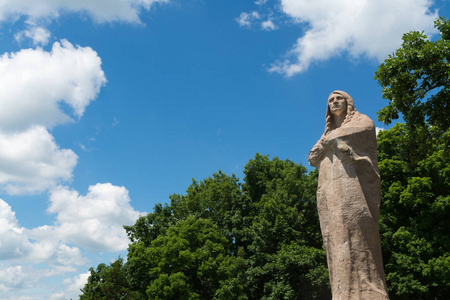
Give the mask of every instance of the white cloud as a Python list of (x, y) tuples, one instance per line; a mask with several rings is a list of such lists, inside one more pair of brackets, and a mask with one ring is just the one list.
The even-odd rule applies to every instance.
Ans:
[(255, 1), (255, 4), (260, 5), (262, 5), (266, 3), (268, 1), (266, 0), (259, 0)]
[[(272, 19), (272, 12), (270, 12), (266, 15), (267, 14), (261, 14), (257, 11), (253, 11), (249, 13), (243, 12), (242, 12), (239, 17), (234, 20), (242, 27), (246, 27), (249, 28), (253, 25), (259, 23), (261, 29), (268, 31), (270, 31), (278, 29), (278, 28), (274, 23)], [(259, 5), (263, 5), (267, 1), (256, 1), (255, 4)], [(267, 15), (267, 20), (261, 22), (260, 20)]]
[(11, 266), (6, 268), (2, 266), (0, 269), (0, 292), (7, 292), (13, 289), (17, 288), (21, 288), (32, 283), (33, 277), (28, 271), (24, 271), (24, 267), (20, 266)]
[(384, 128), (376, 127), (376, 134), (378, 137), (379, 132), (385, 130)]
[(64, 283), (65, 287), (64, 291), (59, 291), (61, 292), (54, 293), (50, 296), (50, 300), (69, 299), (78, 299), (78, 298), (81, 293), (80, 289), (84, 288), (84, 287), (87, 282), (90, 275), (90, 271), (86, 272), (78, 275), (73, 278), (67, 278), (63, 280), (63, 285)]
[(267, 31), (277, 30), (277, 26), (273, 23), (272, 19), (269, 18), (269, 19), (261, 23), (261, 28)]
[(48, 300), (56, 300), (63, 299), (67, 299), (67, 297), (63, 291), (60, 292), (56, 293), (55, 293), (51, 295), (50, 294), (50, 299)]
[(78, 118), (82, 116), (87, 105), (96, 98), (102, 85), (107, 82), (101, 66), (101, 61), (96, 52), (89, 47), (74, 46), (66, 40), (54, 43), (51, 51), (47, 52), (42, 49), (25, 49), (15, 53), (5, 54), (0, 58), (0, 89), (2, 93), (0, 100), (0, 130), (5, 131), (23, 130), (33, 125), (42, 125), (48, 128), (71, 121), (71, 117), (60, 108), (62, 103), (71, 108), (73, 115)]
[[(76, 266), (83, 265), (87, 262), (81, 255), (80, 249), (76, 247), (70, 247), (54, 239), (50, 236), (41, 236), (40, 240), (34, 237), (31, 230), (21, 227), (18, 222), (14, 213), (9, 205), (0, 198), (0, 291), (2, 294), (2, 299), (27, 299), (25, 294), (18, 295), (18, 291), (30, 291), (39, 287), (39, 283), (42, 279), (76, 271)], [(38, 264), (47, 264), (47, 266), (33, 267)], [(31, 299), (38, 299), (38, 297), (32, 297)]]
[(14, 35), (17, 42), (31, 41), (37, 49), (23, 49), (14, 53), (6, 53), (0, 56), (0, 134), (0, 189), (10, 194), (36, 193), (50, 188), (51, 194), (49, 212), (55, 214), (55, 223), (29, 229), (20, 226), (10, 206), (0, 198), (0, 294), (2, 299), (65, 299), (73, 294), (76, 298), (90, 273), (82, 273), (71, 280), (64, 291), (52, 290), (45, 296), (34, 295), (35, 290), (42, 294), (43, 279), (80, 271), (80, 265), (85, 265), (87, 261), (81, 250), (106, 251), (126, 250), (128, 241), (122, 225), (135, 223), (139, 213), (130, 206), (127, 189), (109, 184), (98, 184), (89, 188), (87, 195), (83, 196), (67, 188), (55, 186), (71, 180), (78, 156), (71, 150), (59, 148), (50, 132), (54, 126), (74, 121), (82, 117), (86, 108), (98, 95), (106, 80), (101, 64), (101, 59), (92, 48), (73, 45), (65, 40), (54, 43), (50, 51), (44, 51), (41, 47), (48, 44), (52, 37), (46, 26), (61, 15), (75, 13), (90, 17), (96, 22), (123, 22), (140, 23), (139, 16), (143, 10), (149, 10), (153, 4), (168, 2), (170, 0), (43, 0), (39, 1), (19, 0), (2, 0), (0, 4), (0, 22), (22, 22), (24, 26)]
[[(27, 265), (11, 265), (7, 263), (0, 262), (0, 287), (1, 299), (9, 299), (13, 300), (26, 299), (40, 300), (57, 299), (75, 299), (80, 293), (80, 291), (67, 291), (67, 296), (64, 292), (54, 293), (49, 297), (49, 294), (43, 295), (42, 294), (44, 290), (43, 287), (42, 280), (51, 278), (57, 275), (61, 275), (48, 268), (39, 267), (34, 267), (29, 264)], [(52, 288), (47, 286), (46, 288), (48, 293)]]
[(42, 19), (55, 18), (64, 13), (82, 13), (91, 16), (95, 21), (99, 23), (119, 21), (128, 22), (140, 22), (139, 18), (139, 14), (142, 9), (149, 10), (152, 5), (156, 3), (162, 3), (169, 2), (169, 0), (79, 0), (75, 1), (71, 0), (41, 0), (37, 1), (21, 0), (4, 0), (0, 2), (0, 21), (11, 20), (16, 20), (21, 16), (26, 16), (31, 19)]
[(430, 12), (429, 8), (432, 3), (428, 0), (399, 0), (395, 1), (387, 0), (372, 1), (350, 0), (319, 0), (315, 1), (301, 0), (281, 0), (281, 10), (296, 22), (308, 26), (305, 34), (299, 38), (291, 50), (287, 59), (272, 66), (270, 71), (282, 73), (288, 76), (307, 70), (312, 62), (325, 60), (343, 53), (347, 53), (354, 58), (367, 57), (381, 61), (390, 53), (400, 46), (402, 34), (411, 30), (425, 31), (427, 34), (433, 31), (433, 21), (437, 16), (437, 12)]
[(131, 207), (128, 192), (124, 187), (115, 186), (110, 183), (91, 185), (86, 196), (79, 195), (78, 191), (70, 190), (66, 187), (59, 187), (51, 191), (50, 198), (51, 203), (48, 212), (57, 214), (56, 219), (56, 224), (53, 228), (43, 227), (37, 228), (34, 233), (37, 236), (43, 236), (48, 235), (49, 230), (53, 231), (52, 235), (63, 241), (73, 243), (86, 249), (94, 251), (120, 251), (126, 249), (128, 244), (128, 239), (122, 225), (132, 225), (137, 219), (140, 214)]
[[(47, 263), (53, 267), (53, 271), (46, 271), (44, 276), (51, 276), (68, 271), (74, 271), (72, 266), (77, 265), (83, 265), (85, 262), (78, 247), (70, 247), (62, 243), (53, 237), (49, 235), (42, 234), (38, 235), (33, 232), (37, 229), (28, 229), (20, 227), (14, 213), (6, 202), (0, 199), (0, 261), (5, 260), (12, 262), (29, 263), (27, 262), (40, 263)], [(49, 226), (42, 226), (47, 228), (46, 232), (48, 233), (53, 229)], [(9, 271), (18, 270), (17, 265)], [(38, 230), (42, 232), (41, 226)]]
[(87, 282), (90, 275), (90, 271), (89, 271), (85, 273), (82, 273), (71, 279), (66, 280), (65, 283), (68, 284), (67, 289), (65, 290), (72, 292), (79, 292), (84, 286)]
[(258, 12), (254, 11), (250, 13), (242, 12), (239, 17), (235, 19), (238, 24), (242, 27), (251, 27), (252, 24), (255, 20), (260, 19), (260, 16)]
[[(89, 187), (88, 193), (83, 197), (76, 192), (65, 187), (58, 187), (51, 192), (48, 212), (56, 214), (56, 223), (29, 229), (20, 226), (15, 214), (7, 203), (0, 198), (0, 291), (6, 299), (18, 299), (15, 292), (20, 290), (24, 292), (36, 290), (43, 279), (70, 273), (77, 272), (78, 267), (86, 264), (87, 260), (83, 257), (79, 247), (95, 251), (120, 251), (127, 248), (128, 240), (122, 225), (133, 224), (140, 214), (130, 206), (128, 192), (125, 188), (116, 186), (106, 183)], [(66, 288), (64, 292), (55, 292), (52, 296), (56, 299), (60, 297), (67, 298), (67, 294), (76, 297), (88, 278), (88, 272), (64, 281)], [(69, 242), (77, 246), (68, 246)]]
[(14, 35), (15, 38), (17, 42), (21, 43), (25, 38), (31, 39), (34, 45), (38, 45), (42, 46), (47, 45), (50, 39), (51, 35), (51, 33), (46, 29), (42, 27), (38, 26), (34, 26), (19, 32)]
[(27, 194), (41, 192), (63, 181), (71, 180), (72, 172), (77, 162), (77, 156), (72, 150), (66, 149), (60, 149), (56, 144), (53, 137), (43, 126), (35, 126), (27, 130), (16, 133), (2, 133), (0, 130), (0, 187), (9, 194)]
[[(14, 258), (20, 258), (29, 253), (31, 249), (31, 244), (23, 232), (23, 228), (19, 227), (19, 225), (14, 213), (9, 205), (4, 201), (0, 198), (0, 261), (2, 260)], [(0, 291), (1, 289), (1, 274), (4, 273), (0, 273)]]
[(102, 86), (107, 82), (101, 66), (101, 60), (95, 51), (88, 47), (82, 47), (71, 45), (66, 39), (53, 44), (51, 51), (47, 52), (40, 48), (34, 49), (25, 49), (15, 53), (7, 53), (0, 57), (0, 89), (2, 93), (0, 100), (0, 165), (0, 188), (10, 194), (21, 194), (41, 192), (64, 181), (71, 180), (72, 172), (77, 162), (77, 156), (72, 150), (59, 148), (48, 130), (54, 126), (72, 121), (79, 118), (83, 115), (86, 108), (98, 95)]

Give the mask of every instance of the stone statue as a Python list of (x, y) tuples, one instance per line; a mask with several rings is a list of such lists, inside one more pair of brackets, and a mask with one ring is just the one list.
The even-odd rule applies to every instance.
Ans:
[(378, 169), (376, 136), (374, 124), (367, 116), (356, 111), (353, 100), (345, 91), (335, 91), (328, 97), (325, 132), (309, 153), (309, 165), (316, 167), (319, 174), (317, 196), (317, 204), (324, 246), (326, 251), (333, 300), (347, 300), (351, 299), (366, 300), (389, 300), (382, 260), (380, 238), (378, 228), (380, 197), (380, 178)]

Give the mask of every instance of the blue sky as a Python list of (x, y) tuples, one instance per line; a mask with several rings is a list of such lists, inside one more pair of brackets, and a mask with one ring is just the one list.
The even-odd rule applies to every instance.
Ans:
[(402, 34), (413, 29), (434, 35), (433, 20), (437, 15), (450, 16), (447, 1), (405, 0), (392, 1), (332, 0), (203, 1), (199, 0), (97, 0), (93, 1), (47, 0), (33, 2), (22, 0), (4, 0), (0, 5), (0, 242), (0, 291), (2, 299), (63, 299), (76, 298), (87, 277), (89, 267), (126, 255), (127, 240), (121, 225), (132, 225), (138, 216), (152, 211), (155, 204), (168, 202), (170, 193), (184, 193), (194, 178), (200, 180), (219, 170), (242, 177), (244, 165), (258, 152), (307, 165), (307, 154), (324, 130), (326, 101), (330, 92), (337, 89), (346, 91), (354, 98), (356, 109), (374, 119), (377, 128), (385, 127), (376, 120), (376, 112), (387, 104), (373, 75), (380, 62), (400, 46)]

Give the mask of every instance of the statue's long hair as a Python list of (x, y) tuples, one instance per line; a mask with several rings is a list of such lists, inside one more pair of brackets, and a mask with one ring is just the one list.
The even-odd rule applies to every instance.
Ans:
[[(328, 98), (333, 94), (339, 94), (345, 98), (347, 106), (346, 118), (345, 119), (341, 125), (342, 126), (350, 121), (356, 111), (352, 97), (347, 93), (343, 91), (336, 90), (331, 93)], [(333, 125), (333, 116), (330, 111), (329, 106), (327, 101), (327, 103), (326, 122), (324, 135), (328, 134), (330, 132), (335, 129)]]

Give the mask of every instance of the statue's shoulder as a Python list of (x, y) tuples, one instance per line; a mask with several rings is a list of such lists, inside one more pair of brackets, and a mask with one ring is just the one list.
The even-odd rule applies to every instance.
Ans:
[(356, 111), (351, 119), (359, 124), (359, 126), (367, 127), (368, 129), (375, 128), (374, 122), (366, 115), (358, 112), (359, 111)]

